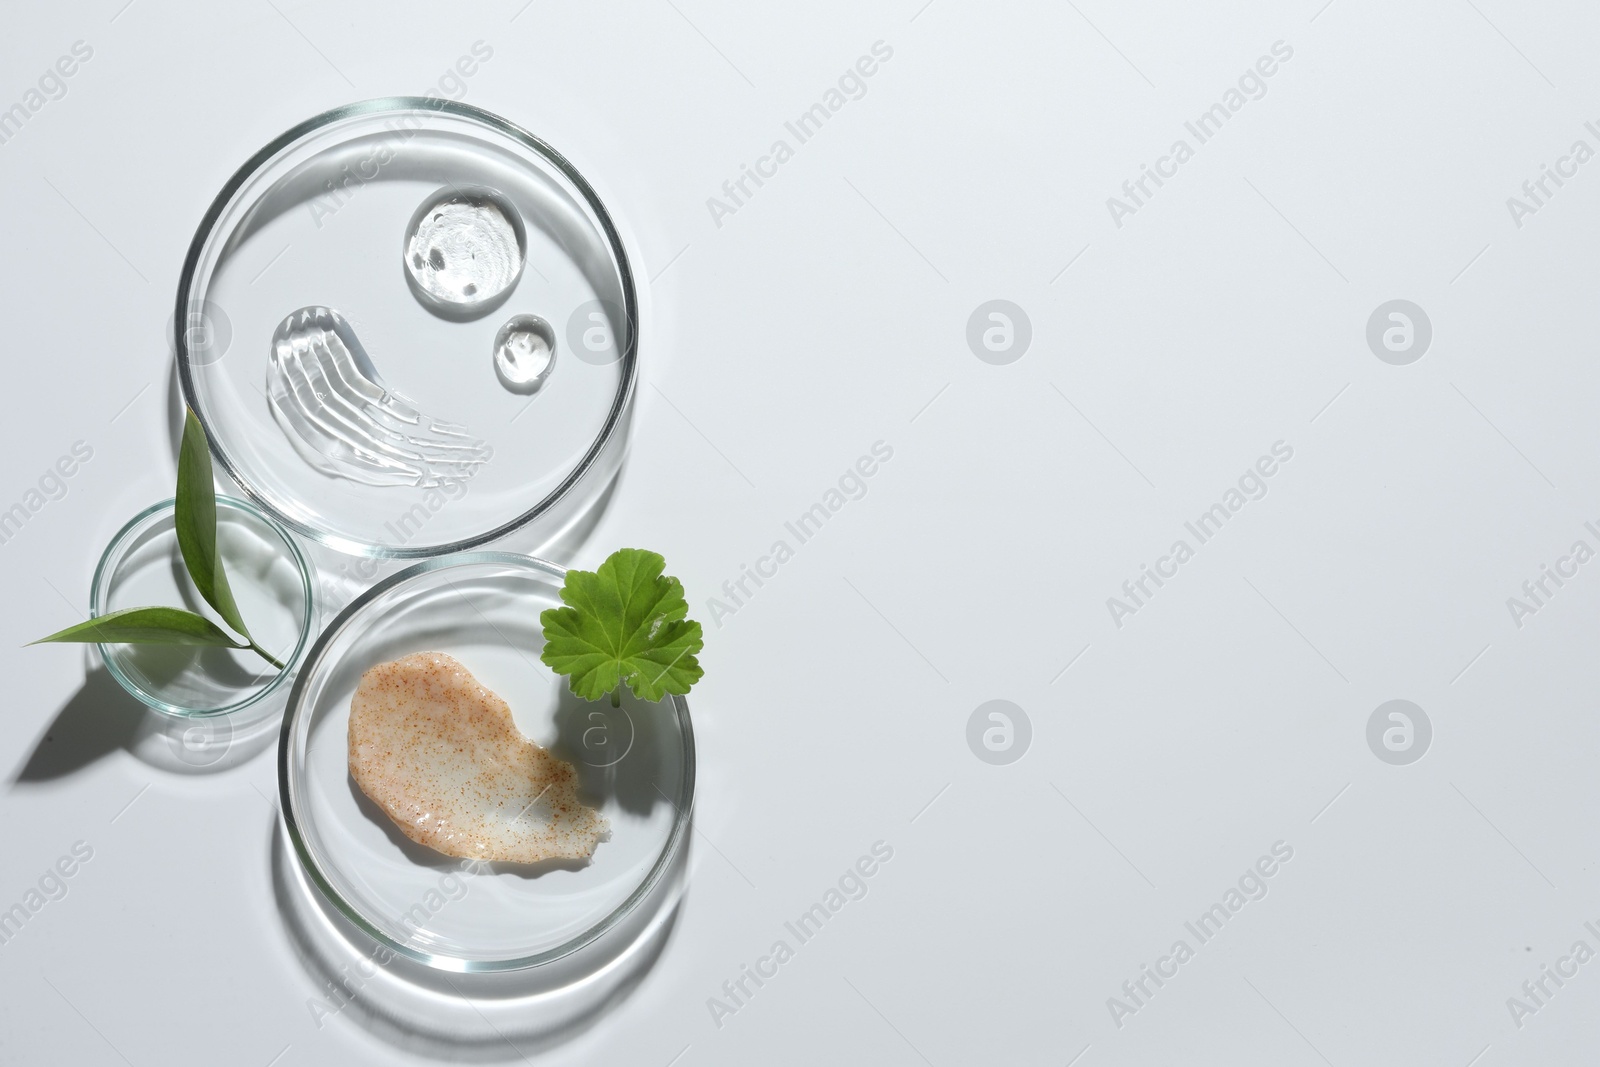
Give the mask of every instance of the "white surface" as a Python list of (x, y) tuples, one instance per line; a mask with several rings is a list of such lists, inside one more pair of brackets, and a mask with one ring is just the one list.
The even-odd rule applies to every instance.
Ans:
[[(1600, 235), (1600, 163), (1589, 162), (1518, 228), (1505, 201), (1590, 131), (1600, 13), (1579, 3), (1252, 3), (1148, 5), (808, 4), (781, 11), (703, 0), (597, 5), (172, 4), (106, 2), (15, 7), (0, 38), (1, 107), (82, 39), (94, 55), (1, 151), (8, 334), (5, 507), (81, 439), (95, 454), (0, 552), (11, 780), (83, 683), (80, 649), (17, 647), (81, 613), (97, 552), (128, 515), (171, 491), (170, 359), (162, 335), (192, 230), (216, 189), (251, 152), (294, 122), (347, 100), (428, 89), (479, 39), (493, 47), (464, 96), (545, 136), (589, 176), (630, 235), (648, 300), (634, 450), (607, 514), (572, 562), (592, 566), (617, 544), (662, 550), (708, 627), (707, 678), (693, 695), (701, 758), (698, 828), (685, 909), (654, 971), (597, 1025), (533, 1063), (1481, 1064), (1584, 1063), (1599, 1033), (1600, 962), (1589, 962), (1518, 1028), (1505, 1003), (1600, 921), (1595, 784), (1598, 578), (1591, 562), (1518, 629), (1505, 601), (1600, 521), (1593, 244)], [(97, 730), (97, 688), (63, 721), (102, 756), (52, 778), (8, 786), (1, 909), (81, 840), (94, 854), (0, 951), (0, 1060), (10, 1063), (267, 1065), (422, 1062), (345, 1013), (316, 1025), (306, 1003), (318, 991), (292, 950), (269, 885), (275, 765), (270, 750), (226, 773), (183, 778), (151, 767)], [(1281, 439), (1294, 458), (1120, 630), (1104, 603)], [(881, 839), (894, 856), (737, 1014), (715, 1025), (706, 1004)], [(1294, 56), (1119, 229), (1105, 204), (1280, 39)], [(1106, 1005), (1280, 839), (1294, 857), (1119, 1030)], [(1433, 722), (1432, 750), (1411, 766), (1386, 765), (1366, 746), (1367, 717), (1389, 698), (1415, 700)], [(1366, 347), (1368, 315), (1396, 297), (1426, 308), (1435, 338), (1419, 363), (1391, 367)], [(1033, 724), (1025, 759), (993, 767), (968, 751), (967, 718), (991, 698), (1016, 702)], [(965, 343), (968, 315), (996, 297), (1027, 309), (1033, 342), (1020, 362), (986, 364)], [(894, 456), (803, 546), (784, 530), (881, 439)], [(894, 54), (806, 144), (785, 130), (881, 39)], [(783, 537), (796, 551), (743, 607), (713, 626), (704, 600)], [(719, 227), (705, 201), (782, 137), (795, 152)]]

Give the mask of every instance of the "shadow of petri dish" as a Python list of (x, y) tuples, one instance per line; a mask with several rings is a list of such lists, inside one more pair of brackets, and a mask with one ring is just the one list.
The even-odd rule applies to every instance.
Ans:
[[(291, 945), (318, 994), (306, 1002), (320, 1024), (326, 1016), (343, 1015), (395, 1047), (457, 1062), (498, 1062), (556, 1048), (600, 1024), (648, 974), (671, 937), (686, 889), (687, 849), (676, 853), (645, 899), (603, 937), (554, 964), (522, 971), (450, 973), (423, 966), (380, 945), (328, 903), (306, 877), (279, 821), (274, 823), (271, 844), (274, 900)], [(473, 880), (451, 870), (436, 874), (439, 912), (473, 904)]]

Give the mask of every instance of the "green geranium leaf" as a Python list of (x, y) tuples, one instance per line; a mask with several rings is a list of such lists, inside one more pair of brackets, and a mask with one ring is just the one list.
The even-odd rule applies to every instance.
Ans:
[(567, 675), (573, 693), (593, 701), (610, 692), (616, 705), (619, 686), (625, 683), (640, 699), (655, 702), (668, 693), (685, 694), (704, 674), (695, 656), (703, 647), (701, 624), (686, 618), (688, 607), (679, 579), (663, 575), (664, 557), (654, 552), (623, 548), (612, 554), (596, 571), (569, 570), (560, 596), (567, 607), (547, 609), (540, 616), (546, 643), (540, 659), (558, 673)]
[(211, 460), (206, 437), (194, 412), (187, 411), (179, 458), (175, 508), (175, 530), (185, 565), (200, 594), (232, 628), (248, 639), (249, 635), (231, 591), (217, 547), (216, 503)]
[(247, 648), (203, 616), (171, 607), (136, 607), (112, 612), (69, 627), (31, 643), (62, 642), (91, 643), (147, 643)]

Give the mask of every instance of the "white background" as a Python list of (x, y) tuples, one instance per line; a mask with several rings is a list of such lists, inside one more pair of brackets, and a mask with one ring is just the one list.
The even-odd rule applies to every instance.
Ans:
[[(1518, 628), (1505, 602), (1600, 520), (1594, 291), (1600, 163), (1591, 161), (1518, 227), (1505, 202), (1600, 119), (1599, 12), (1588, 5), (1475, 0), (1188, 4), (817, 3), (780, 10), (704, 0), (442, 4), (98, 2), (11, 7), (0, 43), (0, 107), (10, 106), (79, 39), (94, 55), (0, 152), (7, 383), (0, 507), (12, 505), (79, 439), (95, 457), (0, 550), (0, 657), (8, 682), (1, 909), (81, 839), (95, 855), (0, 953), (0, 1062), (289, 1065), (423, 1062), (345, 1012), (318, 1025), (306, 1005), (318, 988), (293, 951), (272, 895), (274, 753), (212, 776), (171, 775), (134, 755), (117, 693), (75, 647), (18, 648), (83, 614), (93, 562), (118, 525), (172, 487), (169, 318), (182, 257), (205, 207), (234, 167), (292, 123), (349, 100), (428, 90), (480, 39), (493, 48), (464, 97), (539, 133), (588, 175), (629, 236), (647, 305), (633, 451), (609, 510), (570, 562), (591, 566), (622, 543), (660, 549), (707, 627), (706, 678), (692, 695), (702, 768), (689, 891), (666, 951), (631, 997), (536, 1063), (1225, 1064), (1575, 1064), (1593, 1058), (1600, 962), (1591, 962), (1518, 1027), (1506, 1002), (1600, 921), (1595, 701), (1600, 563), (1591, 563)], [(879, 839), (895, 857), (748, 1005), (716, 1026), (706, 1004)], [(1294, 457), (1138, 614), (1116, 627), (1105, 603), (1280, 439)], [(881, 439), (894, 458), (738, 612), (711, 626), (705, 602)], [(1295, 854), (1219, 935), (1119, 1028), (1106, 1004), (1278, 840)], [(1294, 56), (1135, 214), (1116, 225), (1105, 204), (1279, 40)], [(880, 40), (894, 55), (758, 193), (718, 226), (706, 204)], [(1435, 337), (1420, 362), (1391, 367), (1367, 348), (1367, 317), (1395, 297), (1424, 307)], [(1367, 748), (1368, 715), (1394, 697), (1425, 708), (1435, 736), (1420, 762), (1392, 767)], [(988, 699), (1013, 700), (1033, 723), (1025, 758), (993, 767), (968, 750), (967, 718)], [(1026, 309), (1033, 343), (1014, 364), (980, 362), (965, 341), (968, 316), (996, 297)], [(509, 1043), (478, 1054), (521, 1063)]]

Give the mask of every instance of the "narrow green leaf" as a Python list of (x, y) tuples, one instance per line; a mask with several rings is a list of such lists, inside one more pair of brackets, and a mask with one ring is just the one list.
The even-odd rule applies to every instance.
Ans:
[(213, 623), (199, 615), (179, 609), (166, 607), (140, 607), (119, 610), (66, 628), (29, 644), (53, 642), (104, 643), (142, 643), (211, 646), (246, 648)]
[(185, 427), (180, 448), (175, 508), (175, 528), (185, 565), (200, 594), (231, 627), (248, 638), (249, 634), (234, 600), (217, 547), (216, 504), (211, 459), (205, 434), (193, 411), (186, 411)]

